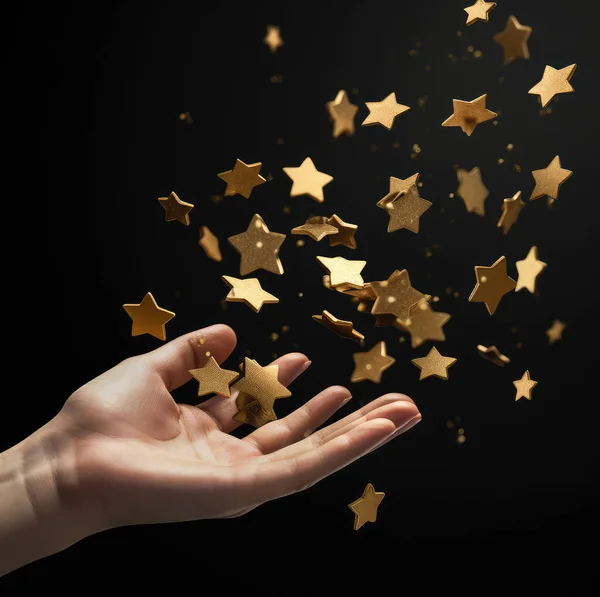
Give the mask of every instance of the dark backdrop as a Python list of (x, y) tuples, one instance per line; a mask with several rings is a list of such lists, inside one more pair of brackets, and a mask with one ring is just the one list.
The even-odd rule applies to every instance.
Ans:
[[(247, 350), (262, 364), (292, 349), (306, 352), (314, 364), (293, 386), (293, 399), (276, 404), (280, 417), (328, 384), (349, 384), (356, 346), (329, 333), (309, 318), (323, 309), (355, 322), (370, 347), (382, 338), (397, 361), (379, 384), (350, 384), (354, 398), (341, 415), (389, 390), (413, 396), (424, 418), (411, 432), (302, 494), (268, 504), (239, 519), (120, 529), (97, 535), (56, 556), (35, 563), (3, 579), (18, 595), (42, 581), (57, 586), (79, 577), (110, 585), (120, 576), (134, 587), (177, 576), (177, 586), (198, 586), (207, 570), (227, 579), (227, 588), (262, 587), (263, 592), (282, 592), (265, 581), (292, 579), (295, 587), (312, 579), (311, 570), (331, 566), (337, 553), (346, 563), (330, 572), (338, 584), (361, 578), (373, 583), (403, 579), (416, 559), (436, 570), (444, 562), (504, 561), (503, 575), (509, 575), (536, 554), (579, 554), (578, 544), (597, 530), (597, 390), (592, 389), (595, 241), (598, 215), (594, 166), (596, 130), (593, 95), (598, 54), (593, 47), (593, 18), (579, 18), (567, 2), (501, 2), (486, 22), (465, 28), (464, 1), (360, 2), (283, 3), (115, 2), (62, 3), (45, 9), (32, 21), (36, 118), (24, 124), (40, 134), (48, 238), (36, 266), (52, 275), (45, 305), (26, 320), (27, 332), (49, 342), (37, 371), (47, 382), (34, 399), (13, 403), (13, 416), (0, 418), (0, 448), (14, 444), (53, 416), (74, 389), (124, 358), (156, 347), (160, 341), (148, 336), (132, 338), (122, 303), (139, 301), (148, 290), (177, 317), (166, 326), (169, 338), (222, 320), (236, 329), (239, 345), (228, 363), (234, 369)], [(317, 254), (366, 260), (365, 280), (383, 280), (395, 269), (408, 268), (414, 287), (440, 298), (434, 308), (452, 314), (440, 352), (459, 358), (446, 382), (432, 378), (421, 383), (409, 359), (426, 354), (430, 344), (413, 351), (396, 330), (376, 328), (372, 316), (358, 313), (347, 298), (322, 287)], [(261, 213), (272, 231), (287, 233), (310, 215), (337, 215), (359, 225), (356, 251), (288, 236), (280, 252), (286, 274), (257, 273), (264, 286), (281, 300), (256, 314), (243, 305), (221, 306), (227, 291), (219, 276), (239, 274), (239, 258), (225, 238), (245, 230), (253, 213)], [(495, 316), (467, 300), (475, 281), (473, 269), (507, 255), (510, 276), (533, 244), (549, 267), (539, 278), (539, 296), (524, 291), (505, 296)], [(398, 118), (391, 132), (379, 127), (358, 127), (355, 136), (333, 140), (324, 104), (344, 88), (359, 107), (357, 125), (368, 115), (364, 101), (378, 101), (393, 91), (412, 110)], [(420, 171), (423, 196), (434, 204), (421, 220), (421, 233), (386, 233), (387, 216), (374, 205), (387, 192), (388, 176), (406, 177)], [(506, 238), (496, 226), (502, 200), (521, 190), (527, 199), (534, 185), (531, 170), (545, 167), (557, 153), (573, 174), (550, 209), (543, 198), (528, 205)], [(216, 173), (232, 168), (236, 158), (263, 163), (262, 173), (274, 178), (246, 198), (209, 199), (225, 190)], [(290, 181), (280, 168), (298, 165), (307, 156), (336, 179), (325, 188), (325, 204), (289, 195)], [(572, 82), (576, 92), (551, 103), (552, 113), (541, 116), (536, 97), (526, 94), (548, 64), (560, 68), (578, 63)], [(479, 126), (472, 137), (439, 125), (452, 111), (452, 98), (471, 99), (484, 93), (499, 119)], [(531, 27), (531, 59), (504, 66), (492, 35), (503, 29), (509, 13)], [(484, 218), (466, 212), (461, 199), (448, 197), (457, 187), (454, 167), (480, 167), (490, 192)], [(348, 503), (359, 497), (367, 481), (386, 494), (377, 521), (354, 533)], [(194, 207), (191, 227), (166, 222), (157, 198), (174, 190)], [(205, 224), (221, 239), (223, 263), (210, 262), (196, 243), (199, 226)], [(527, 368), (539, 383), (531, 401), (514, 401), (513, 383)], [(479, 358), (476, 344), (495, 344), (513, 360), (503, 370)], [(267, 23), (280, 24), (285, 46), (272, 55), (262, 41)], [(561, 341), (550, 347), (545, 332), (556, 317), (568, 325)], [(195, 389), (191, 383), (175, 393), (178, 400), (193, 402)], [(41, 289), (30, 279), (32, 293), (39, 298)], [(457, 443), (458, 428), (464, 429), (465, 443)], [(193, 124), (178, 118), (189, 110)]]

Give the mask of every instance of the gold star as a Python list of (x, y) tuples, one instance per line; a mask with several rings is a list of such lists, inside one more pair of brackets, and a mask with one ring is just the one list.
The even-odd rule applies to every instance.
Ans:
[(484, 302), (490, 315), (494, 314), (502, 297), (515, 288), (516, 282), (507, 275), (506, 259), (503, 255), (491, 267), (479, 266), (475, 266), (475, 271), (477, 282), (469, 298), (469, 302)]
[(254, 398), (267, 413), (273, 408), (274, 401), (277, 399), (291, 396), (291, 392), (283, 385), (278, 380), (278, 366), (276, 365), (261, 367), (255, 360), (245, 357), (244, 366), (244, 376), (231, 387), (234, 389), (243, 392)]
[(496, 113), (486, 109), (486, 102), (487, 94), (485, 94), (471, 101), (466, 101), (453, 99), (453, 114), (442, 123), (443, 127), (456, 126), (460, 126), (463, 131), (469, 136), (474, 132), (476, 125), (497, 117)]
[(217, 262), (222, 262), (222, 256), (220, 251), (218, 238), (213, 234), (207, 226), (202, 226), (200, 229), (200, 238), (198, 242), (199, 246), (202, 247), (208, 258)]
[(487, 22), (489, 18), (488, 13), (496, 7), (496, 2), (487, 2), (483, 0), (477, 0), (473, 5), (462, 9), (468, 14), (466, 24), (468, 27), (478, 21)]
[(346, 288), (354, 288), (361, 289), (364, 285), (364, 281), (360, 273), (366, 265), (366, 261), (358, 260), (351, 261), (339, 256), (332, 258), (321, 256), (317, 256), (317, 261), (328, 271), (330, 278), (330, 283), (333, 288), (340, 286)]
[(399, 326), (411, 334), (411, 342), (412, 348), (416, 348), (423, 344), (426, 340), (441, 341), (445, 341), (445, 335), (442, 328), (449, 320), (451, 316), (447, 313), (433, 311), (425, 297), (411, 307), (408, 319), (398, 321)]
[(263, 39), (264, 43), (268, 45), (271, 52), (275, 53), (284, 43), (280, 35), (280, 27), (272, 25), (267, 25), (267, 33)]
[(522, 194), (520, 190), (511, 198), (504, 198), (502, 206), (502, 214), (497, 224), (497, 227), (502, 227), (505, 236), (516, 221), (520, 212), (525, 205), (521, 198)]
[(124, 304), (123, 307), (133, 321), (132, 328), (132, 336), (138, 336), (146, 333), (164, 341), (166, 338), (165, 324), (175, 316), (175, 313), (159, 307), (156, 302), (152, 294), (148, 292), (140, 304)]
[(366, 105), (370, 112), (366, 119), (362, 122), (362, 126), (380, 124), (390, 131), (397, 116), (409, 110), (410, 107), (397, 103), (395, 93), (391, 93), (383, 100), (379, 102), (366, 102)]
[(327, 224), (334, 226), (338, 230), (337, 234), (329, 236), (329, 242), (330, 246), (343, 245), (351, 249), (356, 249), (357, 245), (355, 238), (355, 234), (359, 226), (345, 222), (334, 213), (330, 218), (327, 219)]
[(497, 365), (502, 367), (506, 364), (510, 363), (510, 358), (504, 355), (498, 350), (496, 346), (492, 345), (488, 347), (481, 345), (477, 345), (477, 349), (482, 357), (491, 362)]
[(475, 167), (469, 172), (463, 169), (457, 169), (457, 176), (459, 184), (456, 193), (462, 198), (468, 212), (473, 212), (482, 216), (485, 214), (484, 203), (489, 194), (487, 187), (484, 184), (481, 177), (481, 173), (478, 167)]
[(381, 314), (393, 314), (399, 319), (404, 320), (409, 318), (410, 308), (421, 299), (425, 296), (411, 286), (409, 275), (406, 269), (400, 271), (396, 269), (386, 281), (372, 282), (371, 285), (377, 297), (372, 310), (372, 314), (376, 315)]
[(226, 171), (218, 174), (218, 177), (225, 181), (227, 184), (224, 196), (232, 196), (236, 194), (240, 194), (246, 198), (249, 198), (253, 188), (266, 182), (265, 178), (259, 174), (262, 164), (261, 162), (250, 164), (246, 164), (239, 159), (236, 159), (236, 163), (233, 170)]
[(539, 260), (538, 259), (537, 247), (533, 246), (525, 259), (516, 262), (516, 266), (519, 274), (515, 291), (516, 292), (524, 288), (528, 289), (531, 293), (535, 293), (535, 287), (537, 276), (543, 271), (547, 264)]
[(355, 513), (354, 526), (354, 530), (358, 530), (367, 522), (375, 522), (377, 517), (377, 510), (379, 505), (385, 496), (385, 492), (376, 492), (372, 484), (368, 483), (361, 497), (347, 506)]
[(211, 356), (205, 365), (200, 368), (189, 370), (189, 372), (199, 383), (198, 396), (202, 396), (213, 393), (226, 397), (230, 397), (230, 384), (240, 376), (238, 372), (220, 368), (216, 360)]
[(269, 422), (278, 419), (272, 407), (267, 411), (262, 408), (259, 402), (244, 392), (240, 392), (236, 400), (236, 405), (239, 410), (233, 417), (237, 421), (250, 424), (257, 428)]
[(395, 363), (395, 359), (387, 355), (385, 342), (381, 341), (368, 351), (353, 354), (353, 358), (355, 363), (355, 367), (351, 377), (351, 382), (358, 382), (366, 380), (370, 380), (379, 384), (383, 372)]
[(540, 96), (540, 102), (544, 108), (552, 99), (556, 95), (560, 93), (567, 93), (575, 91), (569, 82), (576, 68), (576, 64), (573, 64), (558, 70), (548, 65), (545, 68), (543, 75), (542, 80), (529, 90), (528, 94), (535, 94)]
[(353, 135), (355, 131), (354, 118), (358, 111), (358, 107), (350, 102), (347, 94), (345, 90), (340, 90), (333, 101), (327, 102), (326, 107), (330, 116), (333, 121), (333, 137), (336, 138), (343, 133), (347, 133), (349, 135)]
[(350, 321), (342, 320), (338, 319), (326, 310), (323, 310), (321, 315), (313, 315), (312, 318), (338, 335), (343, 338), (351, 339), (360, 344), (361, 341), (365, 339), (363, 335), (353, 328), (353, 323)]
[(406, 192), (412, 186), (418, 184), (419, 172), (406, 179), (401, 179), (393, 177), (390, 177), (389, 192), (386, 196), (377, 203), (377, 206), (383, 209), (388, 209), (390, 202), (393, 202), (402, 193)]
[(387, 231), (390, 232), (405, 228), (415, 233), (419, 233), (419, 227), (420, 217), (431, 207), (432, 203), (420, 197), (418, 189), (416, 185), (412, 185), (407, 191), (398, 194), (388, 205), (387, 212), (389, 216), (389, 221)]
[(284, 167), (283, 171), (291, 178), (293, 182), (290, 194), (291, 197), (299, 196), (304, 194), (308, 195), (318, 202), (322, 203), (324, 199), (323, 187), (332, 181), (333, 177), (317, 170), (311, 158), (307, 157), (299, 167)]
[(517, 390), (515, 400), (516, 401), (523, 397), (527, 399), (527, 400), (531, 400), (531, 393), (533, 389), (538, 383), (537, 381), (531, 380), (529, 371), (527, 369), (520, 380), (513, 381), (513, 384)]
[(458, 360), (455, 358), (442, 356), (435, 347), (432, 347), (430, 351), (426, 357), (412, 359), (411, 362), (421, 370), (420, 373), (419, 381), (429, 377), (434, 376), (446, 380), (448, 379), (448, 374), (447, 369), (454, 364)]
[(529, 59), (530, 55), (527, 43), (532, 31), (532, 27), (521, 25), (515, 16), (511, 15), (508, 19), (504, 30), (494, 35), (493, 39), (503, 47), (504, 64), (507, 64), (517, 58)]
[(241, 254), (240, 273), (243, 276), (256, 270), (263, 269), (281, 275), (284, 270), (278, 255), (281, 245), (286, 238), (285, 234), (270, 232), (261, 215), (255, 214), (252, 219), (246, 232), (229, 237), (227, 241)]
[(179, 198), (175, 192), (171, 192), (168, 197), (160, 197), (158, 200), (165, 210), (165, 217), (166, 221), (171, 221), (176, 220), (185, 225), (190, 225), (189, 212), (194, 208), (194, 204), (183, 202)]
[(549, 196), (553, 199), (557, 199), (560, 185), (566, 181), (574, 172), (562, 168), (559, 156), (557, 155), (546, 168), (538, 170), (532, 171), (536, 184), (529, 200), (534, 200), (545, 195)]
[(562, 334), (566, 326), (564, 323), (559, 320), (554, 320), (551, 327), (546, 331), (546, 335), (548, 336), (550, 345), (554, 344), (557, 341), (562, 339)]
[(279, 302), (278, 298), (262, 289), (260, 282), (257, 278), (239, 279), (229, 276), (222, 276), (223, 281), (229, 285), (231, 289), (225, 300), (228, 302), (242, 302), (251, 308), (258, 313), (264, 304), (275, 304)]
[(338, 229), (334, 226), (327, 223), (328, 218), (321, 216), (315, 216), (308, 219), (303, 225), (296, 227), (291, 230), (291, 233), (295, 235), (306, 235), (318, 242), (328, 235), (338, 234)]

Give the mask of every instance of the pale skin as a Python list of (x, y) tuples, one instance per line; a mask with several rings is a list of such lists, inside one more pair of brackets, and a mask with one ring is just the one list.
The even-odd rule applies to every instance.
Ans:
[[(241, 516), (262, 503), (306, 489), (404, 432), (422, 419), (413, 401), (403, 394), (387, 393), (331, 425), (316, 430), (350, 399), (350, 392), (342, 386), (329, 387), (305, 403), (297, 396), (290, 397), (303, 405), (286, 417), (266, 424), (240, 439), (228, 434), (240, 424), (231, 418), (237, 410), (234, 398), (211, 397), (197, 406), (176, 404), (170, 392), (192, 379), (187, 370), (204, 366), (207, 351), (221, 364), (232, 352), (236, 344), (235, 332), (225, 325), (216, 325), (180, 337), (149, 353), (127, 359), (74, 392), (57, 415), (50, 422), (17, 445), (0, 454), (0, 576), (30, 562), (62, 550), (89, 535), (118, 526)], [(287, 386), (311, 364), (304, 354), (290, 353), (273, 362), (279, 366), (279, 381)]]

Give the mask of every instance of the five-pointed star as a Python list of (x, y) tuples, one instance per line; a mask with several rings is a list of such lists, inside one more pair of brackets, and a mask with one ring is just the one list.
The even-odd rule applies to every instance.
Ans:
[(575, 91), (569, 82), (576, 68), (576, 64), (573, 64), (558, 70), (548, 65), (545, 68), (541, 81), (531, 88), (528, 93), (539, 95), (542, 107), (545, 107), (552, 99), (556, 95), (560, 93), (567, 93)]
[(254, 398), (267, 413), (271, 410), (276, 399), (291, 396), (291, 392), (283, 385), (278, 380), (278, 365), (273, 365), (262, 367), (252, 359), (245, 357), (244, 366), (244, 376), (233, 385), (231, 388), (245, 393)]
[(458, 126), (469, 136), (473, 133), (477, 125), (498, 116), (495, 112), (486, 109), (486, 102), (487, 94), (485, 94), (471, 101), (466, 101), (453, 99), (453, 114), (442, 123), (443, 127)]
[(409, 318), (405, 320), (399, 320), (398, 323), (404, 330), (410, 333), (412, 348), (416, 348), (423, 344), (426, 340), (441, 341), (445, 341), (445, 335), (442, 328), (449, 320), (451, 316), (447, 313), (433, 311), (425, 297), (411, 307), (409, 314)]
[(423, 294), (412, 287), (408, 273), (405, 268), (403, 271), (395, 270), (390, 277), (386, 281), (372, 282), (371, 285), (377, 297), (372, 309), (372, 314), (376, 315), (381, 314), (394, 314), (398, 319), (404, 320), (409, 318), (410, 308), (421, 299), (425, 297)]
[(455, 358), (442, 356), (435, 347), (432, 347), (430, 351), (426, 357), (412, 359), (411, 362), (421, 370), (420, 373), (419, 381), (429, 377), (434, 376), (446, 380), (448, 379), (448, 373), (447, 369), (454, 364), (458, 360)]
[(516, 282), (507, 275), (506, 257), (502, 256), (491, 267), (479, 266), (475, 266), (475, 271), (477, 282), (469, 298), (469, 302), (484, 302), (491, 316), (493, 315), (502, 297), (515, 288)]
[(293, 181), (290, 196), (293, 197), (306, 194), (318, 202), (322, 203), (324, 199), (323, 187), (332, 181), (333, 177), (317, 170), (311, 158), (307, 157), (299, 167), (284, 167), (283, 170)]
[(416, 185), (412, 185), (408, 190), (400, 194), (388, 204), (387, 212), (389, 216), (389, 221), (387, 231), (390, 232), (405, 228), (415, 233), (419, 233), (419, 227), (420, 217), (431, 207), (432, 203), (420, 197), (418, 189)]
[(267, 33), (263, 39), (264, 43), (268, 45), (271, 52), (273, 53), (277, 51), (284, 43), (280, 35), (280, 27), (272, 25), (267, 25)]
[(334, 213), (330, 218), (327, 219), (327, 224), (334, 226), (338, 230), (337, 234), (329, 236), (329, 242), (330, 246), (343, 245), (351, 249), (355, 249), (357, 245), (355, 238), (355, 234), (359, 226), (345, 222)]
[(154, 336), (159, 339), (164, 341), (166, 338), (165, 324), (175, 316), (175, 313), (159, 307), (156, 302), (152, 294), (148, 292), (140, 304), (124, 304), (123, 307), (132, 320), (132, 336), (138, 336), (146, 333)]
[(531, 195), (530, 200), (534, 200), (545, 195), (549, 196), (553, 199), (557, 199), (560, 185), (566, 181), (574, 172), (562, 168), (559, 156), (557, 155), (546, 168), (532, 171), (532, 174), (535, 180), (535, 187)]
[(327, 102), (326, 106), (329, 114), (333, 121), (333, 137), (336, 138), (345, 132), (349, 135), (353, 135), (355, 131), (354, 119), (359, 107), (351, 103), (345, 90), (340, 90), (333, 101)]
[(380, 124), (390, 131), (397, 116), (409, 110), (410, 107), (397, 103), (395, 93), (391, 93), (380, 102), (365, 102), (370, 113), (362, 123), (362, 126)]
[(457, 169), (457, 176), (459, 184), (456, 193), (462, 198), (468, 212), (473, 212), (482, 216), (485, 214), (484, 203), (489, 194), (487, 187), (484, 184), (481, 177), (481, 173), (478, 167), (475, 167), (469, 172), (463, 169)]
[(263, 269), (267, 271), (281, 275), (284, 270), (278, 255), (281, 245), (286, 238), (285, 234), (270, 232), (261, 215), (255, 214), (252, 219), (246, 232), (229, 237), (227, 241), (241, 254), (240, 269), (240, 275), (246, 275), (258, 269)]
[(520, 24), (516, 17), (511, 14), (508, 19), (504, 30), (494, 35), (493, 39), (503, 47), (504, 64), (507, 64), (517, 58), (529, 59), (530, 55), (527, 43), (532, 31), (531, 27)]
[(376, 492), (372, 484), (368, 482), (361, 497), (347, 506), (355, 513), (354, 526), (354, 530), (358, 530), (367, 522), (375, 522), (377, 517), (377, 510), (379, 505), (385, 496), (385, 492)]
[(477, 349), (480, 355), (487, 360), (497, 365), (502, 367), (506, 364), (510, 363), (510, 358), (506, 356), (499, 351), (495, 345), (491, 345), (487, 347), (483, 345), (477, 345)]
[(291, 230), (291, 233), (295, 235), (306, 235), (318, 242), (328, 235), (338, 234), (338, 229), (334, 226), (327, 223), (328, 218), (321, 216), (315, 216), (308, 219), (303, 225), (296, 227)]
[(165, 217), (166, 221), (171, 221), (176, 220), (186, 225), (190, 225), (189, 213), (194, 207), (194, 205), (180, 200), (175, 192), (171, 192), (168, 197), (160, 197), (158, 200), (165, 210)]
[(200, 238), (198, 242), (199, 246), (202, 247), (206, 254), (210, 259), (218, 262), (222, 262), (222, 256), (220, 251), (218, 238), (213, 234), (207, 226), (201, 226), (200, 231)]
[(239, 410), (233, 417), (237, 421), (250, 424), (257, 428), (269, 422), (278, 419), (273, 409), (266, 410), (262, 408), (259, 402), (244, 392), (240, 392), (236, 400), (236, 405)]
[(524, 288), (528, 289), (531, 293), (535, 293), (535, 287), (537, 276), (543, 271), (547, 264), (539, 260), (538, 260), (537, 246), (532, 246), (526, 258), (515, 263), (519, 274), (515, 291), (516, 292)]
[(342, 320), (338, 319), (326, 310), (323, 310), (321, 315), (313, 315), (312, 318), (338, 335), (343, 338), (351, 339), (359, 343), (364, 339), (364, 335), (353, 328), (353, 323), (350, 321)]
[(419, 173), (417, 173), (404, 180), (394, 177), (390, 177), (389, 188), (389, 193), (382, 199), (378, 201), (377, 206), (383, 209), (387, 209), (394, 200), (398, 198), (400, 194), (406, 192), (412, 186), (418, 184)]
[(476, 0), (476, 2), (472, 5), (463, 9), (468, 14), (466, 24), (468, 27), (478, 21), (487, 22), (489, 18), (488, 13), (496, 7), (496, 2), (487, 2), (483, 0)]
[(237, 194), (244, 196), (245, 198), (249, 198), (253, 188), (266, 182), (265, 178), (259, 174), (262, 164), (261, 162), (250, 164), (246, 164), (239, 159), (236, 159), (236, 163), (233, 170), (226, 171), (218, 174), (218, 177), (225, 181), (227, 184), (224, 196), (231, 196)]
[(517, 390), (515, 400), (516, 401), (523, 397), (527, 399), (527, 400), (531, 400), (531, 393), (533, 389), (537, 384), (537, 381), (531, 380), (529, 371), (527, 369), (520, 380), (513, 381), (513, 384)]
[(223, 281), (229, 285), (231, 289), (225, 300), (228, 302), (243, 302), (258, 313), (264, 304), (275, 304), (279, 302), (278, 298), (262, 289), (260, 282), (257, 278), (239, 279), (229, 276), (222, 276)]
[(395, 359), (387, 355), (385, 342), (381, 341), (368, 351), (364, 352), (354, 353), (353, 356), (355, 367), (351, 377), (351, 382), (358, 382), (366, 380), (370, 380), (379, 384), (383, 372), (395, 363)]
[(366, 265), (366, 261), (360, 260), (348, 260), (340, 256), (331, 258), (322, 256), (317, 256), (317, 261), (328, 271), (330, 278), (330, 283), (333, 288), (340, 286), (347, 288), (354, 288), (361, 289), (364, 285), (364, 281), (360, 273)]
[(562, 334), (566, 326), (564, 323), (559, 320), (554, 320), (551, 327), (546, 331), (546, 335), (548, 336), (550, 345), (554, 344), (558, 340), (562, 339)]
[(226, 397), (230, 397), (230, 383), (239, 377), (239, 373), (235, 371), (227, 370), (220, 367), (215, 359), (211, 356), (205, 365), (200, 368), (189, 370), (189, 372), (199, 383), (198, 396), (202, 396), (213, 393)]
[(502, 213), (496, 227), (502, 227), (505, 236), (516, 221), (520, 212), (525, 205), (521, 198), (522, 194), (520, 190), (511, 198), (504, 198), (502, 206)]

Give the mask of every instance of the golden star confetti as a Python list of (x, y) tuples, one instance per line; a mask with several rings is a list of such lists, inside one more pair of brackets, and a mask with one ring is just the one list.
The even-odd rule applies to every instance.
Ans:
[(395, 363), (395, 359), (387, 355), (385, 342), (381, 341), (366, 352), (354, 353), (353, 356), (355, 367), (351, 377), (351, 382), (357, 382), (369, 380), (379, 384), (383, 372)]
[(222, 256), (220, 251), (218, 238), (213, 234), (207, 226), (201, 226), (200, 231), (200, 238), (198, 242), (199, 246), (204, 250), (208, 258), (217, 262), (222, 262)]
[(410, 314), (410, 308), (421, 299), (425, 296), (412, 287), (408, 273), (405, 268), (403, 271), (395, 270), (390, 277), (386, 281), (372, 282), (371, 285), (377, 297), (372, 310), (372, 314), (376, 315), (381, 314), (393, 314), (399, 319), (404, 320), (409, 318)]
[(507, 275), (506, 257), (502, 256), (491, 267), (479, 266), (475, 266), (475, 271), (477, 282), (469, 298), (469, 302), (484, 302), (491, 316), (494, 314), (502, 297), (515, 288), (516, 282)]
[(220, 367), (215, 359), (211, 356), (205, 365), (200, 368), (189, 370), (189, 372), (199, 383), (198, 396), (204, 396), (208, 394), (213, 393), (226, 397), (230, 397), (230, 384), (239, 377), (239, 373), (235, 371), (227, 370)]
[(366, 261), (358, 260), (352, 261), (339, 256), (331, 258), (317, 255), (316, 259), (329, 274), (330, 278), (330, 283), (333, 288), (340, 286), (344, 288), (354, 288), (361, 289), (364, 285), (364, 281), (360, 273), (366, 265)]
[(267, 25), (267, 32), (263, 40), (266, 45), (268, 45), (271, 52), (275, 53), (284, 43), (280, 35), (280, 27), (272, 25)]
[(574, 172), (562, 168), (559, 156), (557, 155), (546, 168), (532, 171), (532, 174), (535, 180), (535, 187), (531, 194), (530, 201), (546, 195), (553, 199), (558, 199), (559, 188)]
[(389, 188), (389, 193), (377, 203), (377, 206), (383, 209), (388, 209), (390, 203), (402, 193), (406, 192), (411, 187), (418, 184), (419, 172), (406, 179), (401, 179), (393, 177), (390, 177)]
[(421, 370), (420, 373), (419, 381), (427, 378), (433, 376), (446, 380), (448, 379), (448, 368), (454, 364), (457, 360), (456, 358), (442, 356), (435, 347), (432, 347), (430, 351), (426, 357), (412, 359), (411, 362)]
[(402, 229), (406, 229), (415, 233), (419, 232), (420, 217), (431, 207), (432, 203), (420, 197), (418, 189), (416, 185), (412, 185), (407, 191), (400, 193), (390, 202), (386, 210), (389, 216), (389, 221), (387, 231), (392, 232)]
[(487, 94), (485, 94), (471, 101), (466, 101), (453, 99), (453, 114), (441, 124), (445, 127), (459, 126), (469, 136), (474, 132), (476, 125), (492, 119), (498, 116), (495, 112), (490, 111), (486, 107)]
[(345, 222), (334, 213), (330, 218), (327, 219), (327, 224), (334, 226), (338, 230), (337, 234), (329, 236), (329, 242), (330, 246), (343, 245), (351, 249), (356, 249), (357, 245), (355, 238), (355, 234), (359, 226)]
[(392, 127), (397, 116), (409, 110), (410, 107), (397, 103), (395, 93), (391, 93), (383, 100), (379, 102), (366, 102), (366, 105), (370, 112), (366, 119), (362, 122), (362, 126), (366, 126), (370, 125), (379, 124), (390, 130)]
[(261, 215), (255, 214), (252, 219), (246, 232), (229, 237), (227, 241), (241, 254), (240, 273), (243, 276), (256, 270), (261, 269), (280, 275), (284, 273), (283, 267), (278, 255), (281, 246), (286, 237), (285, 234), (270, 232)]
[(180, 200), (175, 192), (171, 192), (168, 197), (160, 197), (158, 200), (165, 210), (165, 217), (166, 221), (172, 221), (176, 220), (187, 226), (190, 224), (189, 213), (194, 207), (194, 205)]
[(489, 18), (488, 13), (496, 7), (496, 2), (487, 2), (483, 0), (476, 0), (476, 2), (472, 5), (463, 9), (467, 14), (466, 26), (469, 26), (478, 21), (487, 22)]
[(358, 530), (367, 522), (375, 522), (377, 517), (377, 511), (379, 506), (385, 495), (385, 492), (376, 492), (372, 484), (368, 482), (361, 497), (347, 506), (355, 513), (354, 526), (354, 530)]
[(503, 52), (503, 58), (504, 64), (508, 64), (517, 58), (529, 59), (530, 55), (527, 43), (532, 31), (531, 27), (520, 24), (516, 17), (511, 14), (508, 19), (504, 30), (494, 35), (493, 38), (498, 44), (502, 46)]
[(353, 135), (355, 131), (354, 119), (358, 111), (358, 107), (350, 102), (347, 94), (345, 90), (340, 90), (333, 101), (327, 102), (326, 107), (329, 114), (333, 121), (333, 137), (336, 138), (344, 133), (349, 135)]
[(351, 321), (342, 320), (338, 319), (326, 310), (323, 310), (321, 315), (313, 315), (312, 318), (338, 335), (343, 338), (351, 339), (360, 344), (364, 337), (361, 333), (354, 329)]
[(502, 213), (496, 227), (501, 227), (505, 235), (507, 234), (517, 219), (520, 212), (525, 205), (521, 198), (523, 196), (520, 190), (511, 198), (504, 198), (502, 206)]
[(159, 307), (156, 302), (152, 294), (148, 292), (140, 304), (124, 304), (123, 307), (132, 320), (132, 336), (136, 336), (144, 334), (149, 334), (159, 339), (164, 341), (166, 338), (165, 324), (175, 316), (175, 313)]
[(306, 235), (318, 242), (328, 235), (338, 234), (338, 228), (332, 225), (327, 223), (328, 218), (320, 216), (315, 216), (308, 219), (303, 225), (296, 227), (291, 230), (291, 233), (295, 235)]
[(222, 276), (223, 281), (230, 286), (231, 289), (225, 300), (228, 302), (242, 302), (258, 313), (264, 304), (275, 304), (279, 302), (278, 298), (262, 289), (260, 282), (257, 278), (239, 279), (229, 276)]
[(475, 167), (469, 172), (463, 169), (457, 169), (457, 176), (459, 184), (456, 193), (462, 198), (468, 212), (473, 212), (481, 216), (485, 215), (484, 203), (489, 194), (487, 187), (484, 184), (481, 177), (481, 173), (478, 167)]
[(232, 196), (236, 194), (240, 194), (246, 198), (249, 198), (253, 188), (266, 182), (265, 178), (259, 174), (262, 164), (261, 162), (250, 164), (246, 164), (238, 158), (233, 170), (226, 171), (218, 174), (218, 177), (225, 181), (227, 184), (224, 196)]
[(397, 320), (400, 326), (411, 335), (411, 342), (412, 348), (416, 348), (422, 345), (426, 341), (445, 341), (445, 335), (442, 328), (450, 319), (450, 314), (433, 311), (428, 302), (427, 298), (423, 298), (410, 308), (409, 318), (405, 320)]
[(311, 158), (307, 157), (299, 167), (284, 167), (283, 171), (291, 178), (293, 182), (290, 195), (292, 197), (303, 195), (308, 195), (316, 201), (322, 203), (324, 199), (323, 187), (332, 181), (333, 177), (317, 170)]
[(501, 367), (502, 367), (506, 364), (510, 363), (510, 358), (506, 356), (499, 351), (496, 346), (492, 345), (488, 347), (481, 345), (477, 345), (477, 349), (480, 355), (487, 360)]
[(520, 380), (513, 381), (513, 385), (515, 386), (516, 390), (516, 394), (515, 401), (517, 401), (522, 397), (528, 399), (526, 400), (531, 400), (531, 393), (533, 389), (538, 383), (537, 381), (531, 380), (529, 371), (527, 369)]
[(278, 419), (272, 407), (268, 411), (262, 408), (259, 402), (244, 392), (240, 392), (236, 400), (236, 404), (238, 411), (232, 418), (242, 423), (249, 424), (257, 428), (262, 426), (269, 422)]
[(515, 263), (519, 274), (515, 290), (517, 292), (524, 288), (528, 289), (531, 293), (535, 293), (535, 288), (537, 277), (545, 268), (547, 264), (539, 260), (538, 257), (537, 247), (533, 246), (524, 260), (518, 261)]
[(569, 82), (576, 68), (576, 64), (573, 64), (558, 70), (550, 66), (546, 65), (543, 75), (542, 80), (529, 90), (529, 94), (539, 95), (542, 107), (546, 107), (555, 95), (562, 93), (569, 93), (575, 91)]
[(554, 320), (551, 327), (545, 332), (548, 337), (550, 346), (557, 341), (562, 339), (562, 334), (566, 326), (564, 323), (559, 320)]

